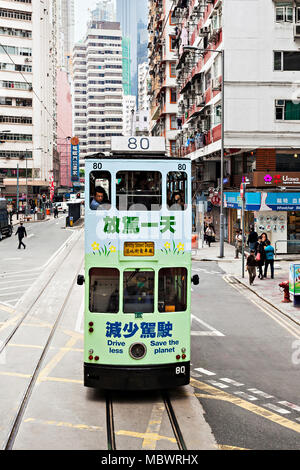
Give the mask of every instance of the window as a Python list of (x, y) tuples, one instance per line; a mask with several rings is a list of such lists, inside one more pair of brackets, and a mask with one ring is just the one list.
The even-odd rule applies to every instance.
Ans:
[(300, 71), (300, 52), (298, 51), (274, 51), (274, 71)]
[(186, 207), (187, 201), (187, 173), (178, 171), (180, 172), (169, 172), (167, 176), (167, 205), (170, 210), (185, 210), (187, 206)]
[(176, 88), (171, 88), (170, 91), (170, 103), (177, 103), (177, 97)]
[(300, 121), (300, 100), (299, 102), (287, 100), (280, 100), (280, 99), (275, 101), (275, 114), (276, 120), (295, 120)]
[(222, 107), (221, 104), (217, 104), (214, 108), (214, 124), (215, 126), (220, 124), (221, 122), (222, 111)]
[(176, 47), (176, 36), (169, 36), (170, 40), (170, 51), (174, 51)]
[(177, 120), (176, 115), (171, 115), (170, 118), (170, 129), (173, 130), (177, 129)]
[(110, 209), (111, 205), (111, 174), (106, 171), (94, 171), (90, 173), (90, 208), (93, 210), (106, 210)]
[(176, 64), (175, 62), (171, 62), (170, 65), (170, 77), (175, 78), (176, 78)]
[(211, 85), (211, 70), (209, 70), (205, 75), (205, 90), (207, 90)]
[(170, 140), (170, 152), (171, 156), (175, 156), (176, 154), (176, 140)]
[(276, 171), (284, 172), (288, 171), (289, 172), (299, 172), (300, 170), (300, 163), (299, 158), (294, 158), (294, 153), (292, 154), (276, 154)]
[(300, 23), (300, 7), (297, 7), (296, 10), (296, 23)]
[(116, 190), (117, 196), (117, 210), (136, 211), (161, 210), (160, 209), (162, 202), (162, 177), (160, 172), (154, 171), (151, 172), (147, 171), (121, 171), (116, 174), (117, 186)]
[(133, 270), (128, 270), (124, 271), (123, 280), (123, 313), (154, 313), (154, 271), (149, 269), (139, 270), (138, 268)]
[(275, 8), (276, 12), (276, 22), (293, 22), (293, 7), (291, 2), (286, 2), (288, 3), (284, 3), (280, 6), (276, 6)]
[(187, 307), (187, 268), (164, 268), (159, 270), (159, 279), (158, 284), (159, 288), (158, 293), (158, 308), (159, 312), (172, 312), (185, 311)]
[(118, 313), (119, 309), (119, 270), (114, 268), (92, 268), (89, 272), (89, 308), (90, 312), (103, 313)]

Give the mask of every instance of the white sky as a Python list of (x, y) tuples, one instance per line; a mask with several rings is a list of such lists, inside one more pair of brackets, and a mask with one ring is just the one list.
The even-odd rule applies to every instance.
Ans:
[(75, 7), (75, 42), (81, 40), (84, 36), (86, 32), (86, 25), (89, 18), (89, 16), (88, 9), (92, 9), (94, 8), (96, 4), (96, 0), (76, 0), (74, 1)]

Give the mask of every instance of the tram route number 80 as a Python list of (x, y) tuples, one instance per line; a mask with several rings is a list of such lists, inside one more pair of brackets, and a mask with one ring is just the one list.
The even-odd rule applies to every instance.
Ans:
[(148, 150), (150, 146), (150, 142), (148, 138), (144, 137), (138, 139), (134, 137), (130, 137), (128, 140), (128, 148), (131, 150)]
[(179, 366), (175, 368), (175, 374), (177, 375), (181, 374), (185, 374), (185, 366)]

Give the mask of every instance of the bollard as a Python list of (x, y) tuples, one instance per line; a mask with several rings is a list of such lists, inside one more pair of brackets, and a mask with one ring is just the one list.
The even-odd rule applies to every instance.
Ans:
[(283, 289), (284, 297), (284, 299), (280, 302), (285, 303), (289, 303), (291, 302), (290, 298), (289, 289), (289, 281), (284, 281), (280, 283), (279, 286), (280, 287)]
[(71, 228), (73, 225), (73, 218), (71, 215), (69, 218), (69, 224)]

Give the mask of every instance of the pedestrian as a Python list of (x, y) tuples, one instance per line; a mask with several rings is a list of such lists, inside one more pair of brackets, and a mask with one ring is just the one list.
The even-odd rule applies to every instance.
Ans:
[(242, 230), (236, 230), (235, 241), (235, 259), (238, 259), (239, 257), (239, 253), (242, 253), (242, 247), (243, 243)]
[(256, 276), (256, 270), (257, 262), (255, 256), (255, 251), (251, 249), (250, 254), (247, 258), (246, 268), (248, 272), (249, 276), (249, 284), (252, 285)]
[(258, 235), (256, 231), (254, 229), (254, 225), (250, 226), (250, 231), (248, 237), (247, 243), (249, 247), (250, 251), (253, 250), (255, 250), (256, 244), (258, 239)]
[(274, 279), (274, 252), (275, 252), (274, 248), (269, 240), (266, 240), (266, 245), (264, 248), (266, 257), (265, 262), (264, 276), (266, 279), (267, 275), (268, 267), (270, 265), (271, 274), (271, 278)]
[(56, 205), (54, 208), (54, 218), (58, 218), (58, 209)]
[(264, 248), (266, 245), (265, 246), (265, 241), (263, 241), (262, 236), (259, 236), (258, 239), (255, 250), (257, 265), (259, 270), (259, 274), (258, 278), (262, 280), (264, 276), (263, 274), (263, 270), (262, 269), (265, 263), (266, 255)]
[(23, 226), (23, 222), (21, 221), (19, 226), (15, 234), (16, 235), (18, 235), (19, 243), (18, 249), (21, 249), (21, 245), (23, 245), (24, 249), (26, 248), (25, 244), (22, 241), (25, 235), (27, 238), (27, 235), (25, 227)]
[(210, 245), (214, 236), (215, 236), (212, 225), (210, 224), (206, 230), (206, 234), (208, 246), (210, 247)]

